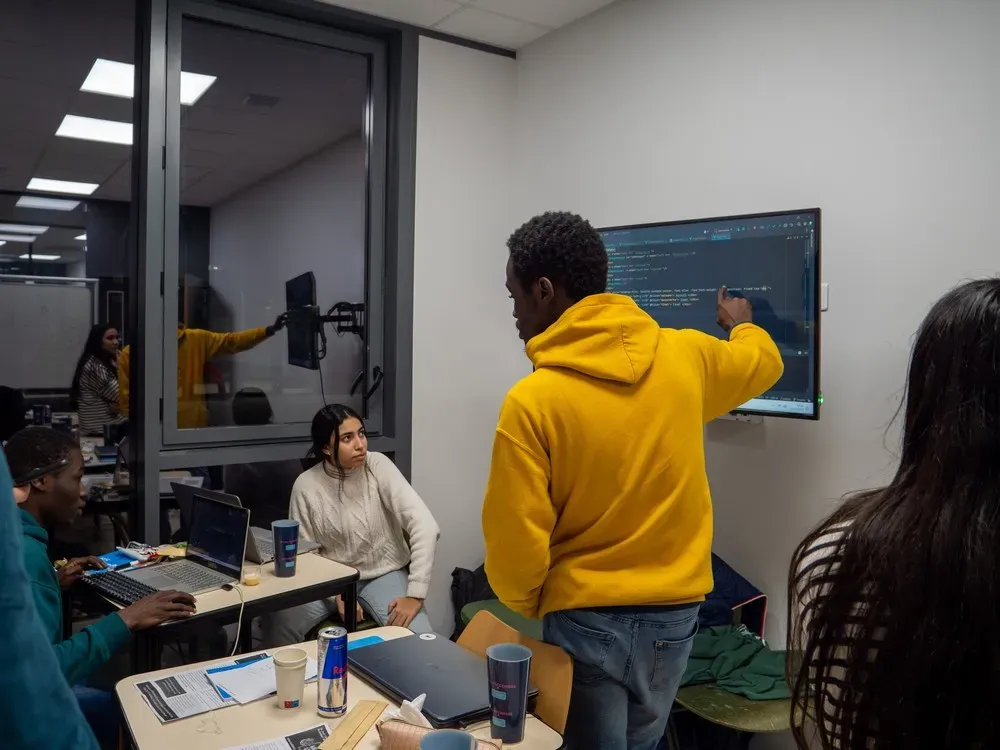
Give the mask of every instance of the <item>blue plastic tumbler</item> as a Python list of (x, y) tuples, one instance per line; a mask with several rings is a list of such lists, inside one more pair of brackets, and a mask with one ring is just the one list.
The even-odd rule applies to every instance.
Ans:
[(530, 665), (532, 653), (527, 647), (516, 644), (497, 644), (487, 648), (487, 667), (490, 693), (489, 697), (491, 713), (491, 737), (507, 743), (517, 743), (522, 741), (524, 736), (529, 688)]
[(291, 577), (295, 575), (299, 534), (299, 521), (286, 519), (272, 522), (272, 529), (274, 549), (274, 572), (277, 577)]

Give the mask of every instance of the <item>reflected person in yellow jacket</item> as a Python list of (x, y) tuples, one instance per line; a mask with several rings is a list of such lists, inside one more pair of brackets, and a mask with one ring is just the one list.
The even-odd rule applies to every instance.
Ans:
[(507, 606), (528, 617), (543, 618), (544, 639), (565, 649), (574, 659), (573, 687), (567, 724), (566, 748), (653, 749), (660, 743), (697, 628), (699, 605), (713, 587), (711, 563), (713, 520), (703, 441), (703, 425), (770, 389), (784, 372), (780, 353), (768, 333), (751, 323), (751, 304), (718, 291), (718, 321), (728, 333), (728, 342), (699, 331), (663, 329), (629, 297), (607, 293), (608, 256), (599, 233), (583, 218), (569, 213), (546, 213), (528, 221), (508, 239), (507, 283), (517, 327), (535, 370), (508, 392), (497, 425), (482, 518), (486, 550), (485, 569), (494, 592)]
[[(200, 329), (188, 328), (179, 322), (177, 332), (177, 423), (179, 428), (198, 428), (208, 426), (208, 411), (204, 393), (204, 373), (207, 362), (213, 357), (240, 353), (253, 348), (285, 327), (287, 323), (287, 314), (281, 313), (272, 325), (239, 332), (222, 334)], [(128, 414), (130, 359), (130, 347), (126, 346), (119, 356), (118, 366), (120, 410), (124, 414)]]

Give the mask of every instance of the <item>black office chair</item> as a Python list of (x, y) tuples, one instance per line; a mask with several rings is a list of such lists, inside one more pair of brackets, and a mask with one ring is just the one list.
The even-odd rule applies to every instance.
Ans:
[(295, 481), (301, 472), (301, 466), (298, 459), (280, 461), (271, 461), (225, 466), (224, 479), (225, 491), (239, 497), (243, 505), (251, 511), (251, 523), (255, 526), (268, 529), (273, 521), (288, 518), (291, 491)]
[(6, 386), (0, 386), (0, 443), (6, 442), (13, 434), (26, 427), (26, 418), (27, 404), (24, 396), (19, 390)]

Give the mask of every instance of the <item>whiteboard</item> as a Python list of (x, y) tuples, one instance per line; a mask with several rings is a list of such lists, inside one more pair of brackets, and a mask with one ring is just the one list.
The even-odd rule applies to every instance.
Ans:
[(0, 320), (4, 321), (0, 331), (0, 385), (23, 389), (54, 389), (69, 391), (78, 358), (82, 352), (94, 319), (96, 304), (96, 280), (75, 279), (63, 281), (45, 279), (31, 281), (30, 277), (0, 276)]

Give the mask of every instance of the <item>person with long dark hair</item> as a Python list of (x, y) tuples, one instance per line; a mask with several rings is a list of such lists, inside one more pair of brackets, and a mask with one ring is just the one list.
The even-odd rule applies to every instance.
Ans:
[[(321, 545), (321, 555), (359, 570), (358, 620), (369, 614), (379, 625), (399, 625), (420, 633), (433, 631), (423, 606), (430, 585), (439, 528), (429, 509), (391, 460), (379, 453), (369, 451), (363, 418), (350, 407), (338, 404), (325, 407), (316, 414), (311, 425), (312, 448), (310, 454), (317, 463), (298, 477), (292, 491), (289, 517), (299, 521), (301, 536)], [(316, 602), (289, 609), (265, 619), (265, 639), (270, 646), (302, 642), (308, 632), (335, 610), (343, 617), (343, 600), (338, 596), (332, 600)]]
[(77, 363), (71, 386), (71, 404), (77, 409), (80, 432), (86, 435), (101, 435), (105, 425), (121, 423), (125, 418), (119, 414), (119, 387), (117, 369), (117, 361), (119, 354), (119, 332), (113, 325), (102, 323), (92, 327)]
[(793, 696), (793, 731), (799, 747), (829, 750), (968, 750), (1000, 747), (1000, 686), (994, 676), (1000, 669), (1000, 430), (1000, 279), (968, 282), (941, 297), (922, 323), (913, 348), (905, 397), (902, 448), (898, 468), (888, 486), (852, 496), (800, 544), (793, 557), (789, 585), (790, 658), (789, 681)]

